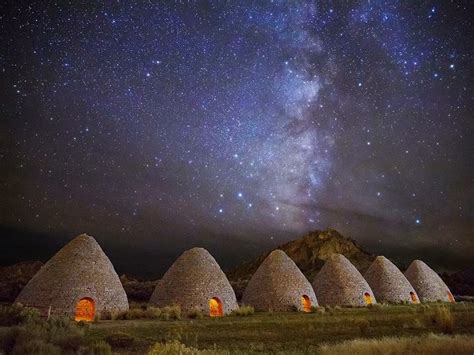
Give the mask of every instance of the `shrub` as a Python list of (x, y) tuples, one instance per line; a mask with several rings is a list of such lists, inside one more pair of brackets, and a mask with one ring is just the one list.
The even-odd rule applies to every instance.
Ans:
[(253, 315), (255, 312), (254, 307), (246, 305), (242, 305), (242, 306), (232, 312), (233, 315), (240, 316), (246, 316)]
[(113, 313), (112, 316), (112, 320), (125, 320), (127, 315), (128, 311), (119, 311), (121, 312)]
[(81, 346), (83, 342), (83, 336), (80, 334), (75, 333), (77, 334), (72, 333), (74, 334), (66, 334), (58, 337), (54, 340), (54, 344), (60, 347), (62, 351), (76, 353), (79, 349)]
[(13, 327), (7, 330), (7, 332), (3, 333), (0, 339), (0, 354), (4, 354), (2, 353), (8, 354), (12, 351), (15, 345), (16, 340), (18, 333), (18, 327)]
[(157, 307), (149, 307), (144, 311), (145, 318), (150, 319), (159, 319), (161, 314), (161, 309)]
[(125, 348), (129, 347), (135, 342), (135, 338), (132, 336), (128, 334), (121, 332), (116, 332), (118, 333), (113, 333), (106, 336), (105, 340), (111, 347), (116, 348)]
[(19, 324), (21, 321), (21, 315), (20, 317), (22, 307), (17, 305), (9, 306), (1, 305), (0, 308), (0, 326), (11, 326)]
[(41, 317), (37, 309), (24, 307), (18, 303), (13, 305), (0, 305), (0, 326), (12, 326), (31, 321), (39, 319)]
[(85, 352), (85, 355), (112, 355), (112, 353), (111, 346), (107, 343), (103, 341), (99, 341), (90, 345), (89, 346)]
[(165, 320), (177, 320), (181, 319), (181, 310), (180, 306), (176, 305), (172, 306), (168, 306), (161, 309), (160, 319)]
[(159, 319), (162, 312), (161, 308), (153, 307), (146, 308), (132, 308), (126, 311), (119, 312), (111, 315), (113, 320), (124, 320), (147, 319)]
[(39, 318), (35, 320), (34, 315), (30, 320), (20, 325), (12, 327), (5, 333), (2, 334), (0, 353), (11, 354), (9, 353), (20, 354), (35, 354), (78, 353), (84, 344), (84, 332), (88, 325), (81, 326), (65, 318), (51, 318), (47, 320)]
[(187, 317), (193, 319), (202, 319), (204, 316), (204, 314), (202, 310), (198, 307), (194, 307), (192, 310), (187, 313)]
[(361, 335), (365, 336), (369, 333), (368, 332), (370, 325), (368, 320), (361, 320), (357, 322), (357, 325), (359, 329)]
[(23, 308), (20, 313), (21, 321), (23, 323), (28, 322), (32, 322), (40, 320), (40, 313), (37, 309), (29, 307), (23, 307)]
[(450, 310), (446, 307), (444, 306), (440, 306), (435, 308), (435, 310), (434, 314), (432, 318), (433, 322), (440, 328), (443, 333), (447, 333), (449, 334), (453, 333), (454, 329), (454, 319), (452, 315)]
[(312, 313), (317, 313), (324, 314), (326, 310), (326, 308), (322, 307), (312, 307), (311, 309)]
[(377, 304), (371, 304), (367, 305), (367, 308), (372, 311), (377, 311), (379, 310), (384, 306), (380, 303), (375, 303)]
[(148, 353), (148, 355), (165, 355), (170, 354), (168, 355), (181, 354), (199, 354), (199, 350), (189, 347), (187, 347), (183, 344), (176, 340), (170, 342), (164, 343), (157, 343), (152, 347)]
[(47, 343), (42, 340), (36, 339), (23, 343), (16, 344), (11, 353), (13, 355), (59, 355), (62, 353), (61, 348), (50, 343)]
[(128, 312), (126, 314), (126, 319), (128, 320), (141, 319), (145, 318), (145, 312), (143, 309), (139, 308), (135, 308), (128, 310)]
[(474, 347), (474, 339), (468, 335), (458, 335), (456, 336), (436, 335), (431, 334), (427, 336), (417, 337), (385, 337), (378, 339), (355, 339), (332, 345), (321, 345), (316, 353), (324, 355), (343, 354), (361, 355), (390, 354), (432, 354), (430, 353), (443, 354), (453, 353), (455, 354), (462, 353), (471, 354)]

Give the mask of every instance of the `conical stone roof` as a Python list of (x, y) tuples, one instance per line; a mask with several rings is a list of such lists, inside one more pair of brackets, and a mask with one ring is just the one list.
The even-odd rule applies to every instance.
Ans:
[(256, 310), (266, 311), (270, 310), (277, 311), (289, 311), (296, 307), (300, 311), (309, 311), (311, 307), (317, 307), (318, 305), (316, 297), (310, 283), (297, 266), (282, 250), (273, 250), (262, 263), (250, 280), (243, 294), (242, 303), (253, 306)]
[(128, 310), (129, 306), (126, 294), (112, 264), (94, 238), (85, 234), (81, 234), (68, 243), (51, 258), (33, 277), (17, 297), (16, 301), (24, 305), (38, 308), (41, 312), (46, 313), (51, 306), (51, 313), (69, 316), (73, 316), (76, 311), (76, 306), (81, 298), (89, 298), (94, 301), (96, 314), (106, 311), (115, 312)]
[(355, 267), (342, 254), (333, 254), (326, 262), (315, 278), (312, 284), (315, 293), (318, 300), (321, 305), (340, 306), (365, 306), (371, 303), (376, 303), (372, 290), (366, 281)]
[(378, 256), (374, 261), (366, 272), (364, 276), (367, 282), (371, 288), (378, 302), (384, 301), (394, 303), (406, 302), (411, 303), (419, 303), (415, 290), (400, 270), (388, 259), (383, 256)]
[(404, 274), (417, 293), (422, 302), (434, 302), (438, 301), (449, 302), (454, 302), (454, 298), (446, 284), (443, 281), (440, 276), (421, 260), (414, 260)]
[(227, 314), (239, 308), (238, 306), (235, 294), (226, 276), (212, 255), (206, 249), (200, 248), (194, 248), (184, 252), (173, 264), (158, 283), (150, 299), (150, 303), (160, 307), (174, 305), (179, 305), (184, 313), (197, 308), (202, 310), (205, 314), (209, 314), (209, 301), (213, 298), (217, 298), (221, 302), (223, 314)]

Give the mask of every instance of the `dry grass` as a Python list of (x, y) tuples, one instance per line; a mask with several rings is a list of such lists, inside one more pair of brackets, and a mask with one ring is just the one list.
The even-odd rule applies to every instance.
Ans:
[[(156, 344), (157, 349), (172, 349), (180, 343), (192, 351), (200, 351), (199, 354), (215, 355), (267, 353), (290, 354), (316, 354), (319, 350), (334, 353), (343, 346), (367, 346), (369, 350), (364, 349), (363, 353), (390, 353), (392, 345), (395, 353), (421, 353), (432, 352), (463, 353), (465, 348), (470, 346), (474, 350), (472, 343), (474, 332), (474, 303), (458, 303), (446, 305), (442, 304), (418, 305), (392, 305), (370, 308), (319, 308), (326, 310), (313, 313), (293, 312), (257, 312), (249, 317), (230, 316), (213, 318), (205, 316), (199, 320), (197, 315), (192, 321), (185, 316), (182, 320), (180, 307), (154, 308), (135, 308), (121, 320), (102, 320), (96, 323), (76, 323), (69, 320), (52, 319), (48, 321), (28, 314), (24, 317), (17, 317), (24, 310), (3, 312), (7, 324), (14, 324), (23, 319), (18, 326), (0, 327), (0, 353), (10, 354), (13, 350), (25, 354), (56, 353), (59, 348), (60, 353), (103, 354), (112, 352), (140, 354), (146, 353)], [(353, 353), (351, 349), (339, 353)], [(454, 335), (442, 334), (450, 332)], [(434, 336), (429, 333), (439, 334)]]
[(190, 354), (200, 354), (201, 352), (196, 349), (188, 347), (178, 341), (174, 341), (166, 343), (156, 343), (151, 349), (148, 353), (148, 355), (161, 355)]
[(474, 336), (460, 335), (452, 336), (431, 334), (421, 337), (386, 337), (378, 339), (358, 339), (347, 341), (334, 345), (322, 345), (316, 352), (321, 355), (342, 354), (367, 355), (416, 354), (472, 354), (474, 351)]
[(449, 308), (448, 308), (444, 306), (439, 306), (435, 308), (435, 312), (432, 319), (435, 324), (439, 327), (442, 332), (448, 334), (452, 334), (454, 330), (454, 318)]
[[(134, 308), (112, 315), (112, 320), (128, 320), (149, 319), (172, 320), (181, 319), (181, 310), (179, 306), (173, 306), (161, 308), (149, 306), (149, 307)], [(100, 318), (104, 321), (108, 318)]]
[[(430, 334), (420, 337), (386, 337), (378, 339), (355, 339), (335, 344), (316, 346), (311, 346), (305, 350), (308, 354), (331, 355), (348, 354), (355, 355), (387, 355), (410, 354), (416, 355), (431, 354), (472, 354), (474, 347), (474, 340), (473, 336), (461, 335), (452, 336)], [(176, 339), (166, 343), (156, 343), (148, 353), (148, 355), (167, 354), (221, 355), (239, 355), (260, 353), (262, 349), (254, 344), (250, 344), (244, 349), (236, 349), (231, 351), (217, 348), (216, 347), (200, 350), (194, 347), (187, 346)], [(301, 353), (290, 351), (283, 353), (294, 354)]]
[(194, 307), (194, 308), (190, 310), (187, 314), (187, 317), (193, 319), (202, 319), (204, 316), (204, 314), (202, 310), (198, 307)]
[(401, 337), (423, 337), (430, 333), (442, 333), (437, 306), (447, 307), (454, 320), (453, 334), (474, 334), (474, 304), (464, 304), (458, 303), (448, 305), (433, 304), (428, 306), (416, 305), (387, 305), (371, 308), (320, 308), (326, 310), (313, 313), (293, 312), (255, 312), (252, 316), (246, 317), (232, 316), (212, 318), (205, 316), (201, 319), (190, 320), (186, 316), (181, 320), (163, 322), (159, 320), (143, 319), (124, 321), (104, 321), (91, 325), (88, 337), (93, 341), (101, 340), (110, 333), (120, 331), (134, 336), (137, 341), (128, 351), (138, 353), (145, 353), (156, 343), (170, 342), (176, 340), (190, 348), (217, 352), (221, 354), (241, 354), (245, 349), (250, 353), (314, 354), (322, 343), (338, 343), (360, 338), (373, 339), (396, 336)]
[(160, 319), (163, 320), (177, 320), (181, 319), (181, 310), (180, 306), (176, 305), (172, 306), (168, 306), (161, 308), (161, 312)]
[(233, 315), (240, 316), (246, 316), (253, 315), (255, 312), (254, 307), (246, 305), (242, 305), (237, 309), (232, 312)]

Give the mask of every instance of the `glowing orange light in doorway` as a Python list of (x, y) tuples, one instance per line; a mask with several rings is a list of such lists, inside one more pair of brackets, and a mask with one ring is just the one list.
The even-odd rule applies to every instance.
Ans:
[(455, 303), (455, 301), (454, 297), (450, 291), (448, 291), (448, 296), (449, 302), (454, 303)]
[(365, 292), (364, 295), (364, 299), (366, 304), (368, 305), (373, 304), (373, 300), (371, 295), (367, 292)]
[(223, 310), (222, 303), (219, 298), (215, 297), (214, 297), (209, 300), (210, 317), (218, 317), (223, 316)]
[(301, 298), (301, 302), (303, 307), (303, 311), (306, 312), (311, 312), (311, 307), (312, 307), (310, 298), (307, 295), (303, 295)]
[(93, 299), (87, 297), (85, 298), (80, 299), (76, 306), (75, 319), (77, 321), (93, 321), (95, 316), (95, 303)]

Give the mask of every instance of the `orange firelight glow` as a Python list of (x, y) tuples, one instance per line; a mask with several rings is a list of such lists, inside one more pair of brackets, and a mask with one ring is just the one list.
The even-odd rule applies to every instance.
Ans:
[(419, 301), (416, 294), (412, 291), (410, 292), (410, 296), (413, 304), (414, 302), (415, 304), (419, 303)]
[(223, 310), (222, 303), (219, 298), (215, 297), (214, 297), (209, 300), (210, 317), (218, 317), (223, 316)]
[(94, 320), (95, 314), (95, 303), (93, 299), (89, 298), (83, 298), (78, 301), (76, 308), (75, 317), (76, 322), (77, 321), (87, 321), (89, 322)]
[(451, 292), (448, 291), (448, 296), (449, 302), (454, 303), (455, 303), (455, 301), (454, 297)]
[(306, 295), (303, 295), (301, 298), (301, 302), (303, 307), (303, 311), (306, 312), (311, 312), (311, 302), (310, 298)]
[(369, 305), (373, 303), (373, 300), (371, 295), (367, 292), (365, 292), (364, 295), (364, 299), (366, 304)]

